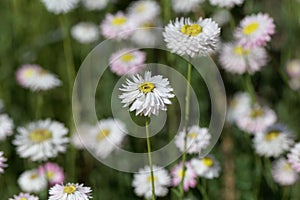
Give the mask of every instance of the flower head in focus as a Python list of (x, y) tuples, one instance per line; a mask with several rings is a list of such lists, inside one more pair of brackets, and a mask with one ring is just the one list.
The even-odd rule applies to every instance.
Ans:
[(38, 200), (40, 199), (36, 196), (32, 195), (28, 193), (21, 193), (23, 192), (19, 193), (18, 195), (14, 195), (14, 196), (13, 198), (9, 198), (9, 200)]
[(50, 188), (49, 193), (49, 198), (48, 200), (72, 200), (87, 200), (92, 198), (91, 193), (92, 191), (90, 187), (87, 187), (82, 184), (74, 183), (68, 183), (65, 185), (61, 184), (57, 184)]

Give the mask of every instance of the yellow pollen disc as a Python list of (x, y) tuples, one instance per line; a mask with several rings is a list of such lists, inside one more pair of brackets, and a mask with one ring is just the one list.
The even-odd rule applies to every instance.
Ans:
[(183, 170), (181, 168), (178, 172), (178, 175), (181, 179), (183, 176)]
[(185, 25), (180, 29), (181, 33), (182, 33), (189, 36), (195, 36), (201, 33), (202, 31), (202, 27), (198, 24), (193, 24), (191, 25)]
[[(152, 182), (152, 178), (150, 174), (147, 178), (148, 183), (149, 182)], [(157, 178), (155, 177), (157, 176), (153, 176), (154, 182), (155, 182)]]
[(250, 115), (252, 118), (256, 118), (261, 116), (264, 115), (264, 110), (262, 109), (253, 109), (250, 114)]
[(240, 46), (236, 46), (234, 49), (234, 53), (238, 55), (242, 55), (241, 56), (249, 54), (251, 52), (249, 50), (245, 49)]
[(275, 139), (279, 136), (280, 132), (278, 131), (272, 131), (268, 133), (265, 135), (265, 140), (271, 141)]
[(65, 192), (63, 193), (70, 194), (71, 194), (75, 192), (76, 191), (76, 187), (73, 185), (68, 185), (70, 186), (65, 186), (63, 191)]
[(33, 76), (35, 72), (36, 71), (32, 69), (28, 69), (24, 72), (24, 76), (27, 78), (29, 78)]
[(51, 171), (47, 171), (46, 174), (46, 178), (48, 179), (52, 179), (54, 175), (55, 174)]
[(287, 171), (290, 171), (291, 169), (291, 165), (288, 163), (284, 165), (284, 169)]
[(141, 4), (137, 6), (136, 9), (137, 12), (140, 13), (144, 12), (146, 9), (145, 5)]
[(22, 196), (20, 200), (27, 200), (27, 198), (23, 197)]
[(104, 130), (100, 130), (97, 136), (97, 141), (101, 141), (102, 140), (106, 137), (109, 136), (110, 132), (108, 129), (102, 129)]
[(244, 26), (243, 32), (245, 35), (249, 35), (255, 32), (259, 27), (259, 23), (255, 22), (252, 22), (254, 23), (251, 23), (245, 27)]
[(155, 27), (155, 24), (150, 22), (149, 23), (145, 23), (141, 25), (141, 28), (148, 28)]
[(117, 17), (113, 19), (112, 22), (113, 25), (121, 25), (127, 22), (127, 19), (124, 17)]
[(214, 162), (211, 158), (206, 157), (202, 159), (202, 163), (206, 166), (209, 167), (213, 166)]
[(33, 131), (32, 131), (29, 135), (30, 140), (36, 143), (39, 143), (47, 140), (51, 138), (52, 138), (52, 134), (49, 130), (45, 129), (37, 129)]
[(31, 178), (32, 180), (37, 178), (39, 176), (37, 174), (33, 174), (30, 176), (30, 180)]
[(134, 57), (131, 53), (128, 53), (121, 56), (122, 61), (127, 62), (131, 61)]
[(197, 137), (198, 134), (194, 132), (189, 132), (191, 133), (188, 133), (187, 137), (188, 135), (188, 137), (193, 139)]
[(143, 82), (145, 83), (141, 83), (139, 86), (139, 90), (144, 93), (147, 93), (152, 92), (155, 87), (155, 85), (153, 83), (149, 82)]

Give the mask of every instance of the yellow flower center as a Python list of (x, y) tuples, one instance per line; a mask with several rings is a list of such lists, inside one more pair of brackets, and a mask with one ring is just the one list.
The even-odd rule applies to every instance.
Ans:
[(20, 200), (27, 200), (27, 198), (23, 197), (22, 196)]
[[(152, 182), (152, 178), (150, 174), (147, 178), (148, 183), (149, 182)], [(157, 176), (153, 176), (154, 182), (155, 182), (157, 178), (155, 177)]]
[(139, 86), (139, 90), (144, 93), (147, 93), (152, 92), (155, 87), (155, 85), (153, 83), (149, 82), (143, 82), (145, 83), (141, 83)]
[(242, 55), (241, 56), (249, 54), (251, 52), (249, 50), (245, 49), (244, 48), (240, 46), (236, 46), (234, 49), (234, 53), (238, 55)]
[(178, 172), (178, 175), (181, 179), (183, 176), (183, 170), (181, 168)]
[(193, 24), (191, 25), (185, 25), (180, 29), (181, 33), (182, 33), (189, 36), (195, 36), (201, 33), (202, 31), (202, 27), (198, 24)]
[(291, 165), (288, 163), (287, 162), (284, 166), (284, 168), (286, 171), (290, 171), (291, 169)]
[(28, 69), (24, 72), (24, 76), (27, 78), (29, 78), (33, 76), (35, 72), (36, 71), (32, 69)]
[(29, 135), (30, 140), (36, 143), (39, 143), (47, 140), (51, 138), (52, 138), (52, 134), (49, 130), (45, 129), (37, 129), (33, 131), (32, 131)]
[(261, 116), (264, 115), (264, 110), (262, 109), (253, 109), (250, 114), (251, 119), (252, 118), (256, 118)]
[(214, 162), (211, 158), (206, 157), (202, 159), (202, 163), (206, 166), (209, 167), (213, 166)]
[(102, 129), (104, 130), (100, 130), (97, 136), (97, 141), (101, 141), (102, 140), (106, 137), (109, 136), (110, 132), (108, 129)]
[(146, 10), (146, 6), (142, 4), (141, 4), (137, 6), (136, 9), (137, 12), (140, 13), (144, 12)]
[(259, 27), (259, 23), (255, 22), (252, 22), (254, 23), (251, 23), (245, 27), (244, 26), (243, 32), (245, 35), (249, 35), (255, 32)]
[(198, 134), (195, 132), (191, 132), (189, 133), (188, 133), (187, 137), (188, 135), (188, 137), (193, 139), (197, 137)]
[(121, 56), (122, 61), (127, 62), (131, 61), (134, 57), (131, 53), (128, 53)]
[(71, 194), (75, 192), (76, 191), (76, 187), (73, 185), (68, 185), (70, 186), (65, 186), (63, 191), (65, 192), (63, 193), (70, 194)]
[(279, 136), (280, 132), (278, 131), (272, 131), (268, 133), (265, 135), (265, 140), (271, 141), (275, 139)]
[(112, 24), (118, 26), (118, 25), (122, 25), (127, 22), (127, 19), (124, 17), (116, 17), (112, 20)]
[(31, 174), (30, 179), (32, 179), (32, 180), (37, 178), (39, 176), (35, 173), (33, 174)]
[(48, 179), (52, 179), (54, 175), (54, 172), (50, 171), (47, 171), (46, 174), (46, 178)]
[(147, 22), (149, 23), (145, 23), (141, 25), (141, 28), (148, 28), (155, 27), (155, 24), (151, 22)]

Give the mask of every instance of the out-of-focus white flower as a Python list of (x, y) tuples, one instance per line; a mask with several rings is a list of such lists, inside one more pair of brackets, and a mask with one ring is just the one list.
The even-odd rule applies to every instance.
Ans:
[(189, 126), (187, 133), (185, 132), (187, 131), (181, 131), (177, 136), (175, 139), (175, 143), (176, 145), (180, 150), (182, 153), (184, 150), (184, 141), (185, 133), (187, 138), (186, 145), (187, 149), (186, 152), (190, 154), (197, 153), (199, 154), (203, 150), (208, 147), (208, 146), (210, 143), (211, 136), (207, 128), (201, 128), (197, 125), (195, 125), (190, 127)]
[(85, 8), (87, 8), (89, 10), (100, 10), (104, 9), (107, 5), (109, 1), (110, 0), (82, 0), (82, 2)]
[(219, 177), (220, 171), (221, 170), (219, 162), (213, 157), (211, 156), (207, 156), (203, 158), (194, 158), (191, 160), (191, 164), (197, 174), (201, 177), (207, 178), (208, 179), (212, 179), (218, 177)]
[(79, 1), (80, 0), (41, 0), (44, 4), (49, 12), (56, 14), (66, 13), (74, 9), (77, 5)]
[(7, 158), (5, 158), (2, 151), (0, 151), (0, 174), (4, 172), (4, 168), (7, 167), (7, 164), (4, 163), (7, 161)]
[(172, 6), (174, 11), (180, 13), (186, 13), (190, 12), (195, 11), (197, 7), (199, 7), (200, 4), (204, 2), (204, 0), (184, 0), (186, 1), (178, 0), (172, 0)]
[(136, 110), (136, 115), (140, 114), (145, 116), (149, 116), (153, 114), (158, 115), (160, 110), (166, 111), (167, 109), (166, 104), (171, 104), (171, 101), (169, 99), (174, 97), (173, 90), (170, 86), (167, 78), (163, 78), (161, 75), (151, 76), (151, 71), (146, 71), (144, 77), (144, 78), (138, 74), (134, 76), (132, 76), (132, 80), (127, 79), (127, 85), (123, 84), (119, 90), (123, 92), (119, 97), (124, 105), (123, 107), (130, 107), (129, 110), (132, 111)]
[(209, 2), (213, 5), (221, 7), (230, 8), (234, 7), (236, 5), (240, 5), (245, 1), (243, 0), (209, 0)]
[(297, 143), (290, 151), (288, 155), (287, 155), (289, 163), (290, 163), (292, 168), (298, 172), (300, 172), (300, 143)]
[(275, 161), (274, 161), (272, 169), (272, 174), (274, 181), (283, 186), (293, 185), (298, 179), (299, 178), (297, 172), (293, 169), (292, 169), (290, 164), (285, 158), (281, 158)]
[(53, 158), (57, 156), (61, 152), (66, 152), (66, 145), (69, 141), (67, 137), (68, 130), (62, 123), (50, 120), (49, 118), (45, 120), (40, 120), (36, 122), (29, 123), (26, 127), (19, 127), (17, 130), (19, 134), (14, 139), (13, 143), (16, 147), (17, 153), (23, 158), (28, 158), (34, 161), (44, 161), (49, 158)]
[(171, 21), (165, 28), (163, 33), (164, 39), (167, 44), (167, 46), (171, 51), (173, 53), (180, 55), (187, 55), (191, 57), (200, 56), (198, 55), (206, 56), (211, 54), (217, 49), (219, 40), (220, 30), (217, 23), (216, 23), (210, 18), (205, 19), (199, 18), (197, 22), (193, 22), (188, 18), (179, 18), (181, 19), (176, 18), (174, 22)]
[(77, 149), (84, 149), (84, 147), (88, 145), (89, 138), (89, 134), (90, 132), (93, 128), (93, 126), (88, 124), (80, 124), (80, 125), (76, 127), (76, 133), (75, 131), (72, 135), (71, 142), (73, 146)]
[(133, 1), (130, 5), (128, 11), (128, 17), (132, 20), (137, 24), (139, 25), (143, 23), (146, 23), (153, 20), (153, 19), (157, 18), (160, 13), (160, 8), (159, 4), (155, 1), (149, 0), (141, 0), (137, 1)]
[(79, 42), (85, 44), (94, 42), (98, 40), (99, 36), (99, 30), (96, 24), (88, 22), (81, 22), (72, 27), (71, 32), (71, 34), (75, 40), (76, 39)]
[[(150, 172), (150, 167), (148, 166), (143, 167), (145, 168), (140, 169), (138, 173), (134, 174), (132, 185), (137, 196), (143, 197), (147, 199), (151, 198), (152, 194), (152, 184), (151, 182), (152, 180)], [(155, 195), (159, 197), (161, 197), (166, 196), (168, 192), (168, 188), (171, 184), (171, 179), (166, 170), (161, 168), (157, 166), (153, 166), (154, 183), (155, 191)]]
[(238, 121), (237, 120), (241, 115), (242, 114), (248, 111), (251, 107), (251, 100), (249, 94), (244, 92), (240, 92), (236, 94), (235, 94), (233, 98), (231, 99), (227, 113), (227, 115), (226, 120), (231, 123), (234, 122)]
[(0, 114), (0, 141), (4, 141), (5, 140), (7, 136), (11, 136), (13, 132), (14, 125), (12, 119), (6, 114)]
[(61, 184), (57, 184), (49, 189), (49, 199), (47, 200), (87, 200), (92, 198), (91, 193), (92, 191), (90, 187), (83, 186), (83, 184), (73, 183), (68, 183), (65, 185)]
[(298, 78), (299, 80), (300, 76), (300, 59), (292, 59), (294, 60), (290, 60), (286, 65), (286, 70), (288, 75), (292, 78)]
[(212, 18), (219, 26), (223, 26), (227, 24), (228, 23), (229, 23), (231, 16), (231, 15), (230, 11), (226, 10), (221, 10), (217, 11), (217, 12), (213, 14)]
[(20, 175), (18, 179), (18, 183), (22, 191), (28, 192), (32, 192), (36, 193), (40, 192), (45, 189), (46, 189), (47, 185), (47, 181), (45, 177), (44, 176), (39, 174), (37, 169), (33, 169), (24, 172)]
[(155, 45), (158, 44), (163, 41), (161, 35), (158, 28), (157, 30), (156, 28), (161, 26), (160, 19), (155, 19), (145, 23), (141, 23), (138, 28), (134, 31), (131, 37), (131, 40), (136, 44), (143, 47), (150, 47)]

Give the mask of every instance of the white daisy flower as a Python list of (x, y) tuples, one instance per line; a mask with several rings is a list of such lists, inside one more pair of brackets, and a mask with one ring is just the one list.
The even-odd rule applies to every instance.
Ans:
[(128, 15), (133, 21), (139, 25), (139, 24), (148, 22), (156, 18), (160, 13), (160, 8), (159, 4), (155, 1), (149, 0), (138, 0), (140, 1), (135, 1), (130, 4), (128, 11)]
[(72, 134), (71, 141), (70, 141), (75, 148), (78, 149), (84, 149), (87, 144), (88, 146), (89, 137), (89, 133), (93, 128), (93, 126), (88, 124), (80, 124), (80, 125), (76, 127), (76, 132)]
[[(140, 169), (138, 173), (134, 174), (132, 185), (137, 196), (143, 197), (147, 199), (150, 199), (152, 195), (152, 186), (151, 182), (152, 180), (150, 172), (150, 167), (148, 166), (143, 167), (145, 168)], [(168, 188), (171, 184), (171, 179), (166, 170), (157, 166), (153, 166), (154, 183), (155, 191), (155, 196), (161, 197), (166, 196), (168, 192)]]
[(172, 7), (175, 12), (180, 13), (188, 13), (196, 10), (199, 5), (205, 1), (203, 0), (184, 0), (186, 1), (178, 0), (172, 0)]
[(199, 18), (197, 22), (191, 22), (189, 18), (185, 19), (186, 18), (179, 18), (181, 19), (176, 18), (175, 22), (170, 22), (165, 28), (163, 34), (165, 42), (167, 43), (167, 47), (172, 51), (170, 52), (180, 55), (188, 55), (194, 57), (200, 55), (205, 56), (209, 55), (214, 52), (217, 48), (219, 40), (220, 30), (217, 23), (216, 23), (210, 18), (205, 19)]
[(209, 0), (210, 4), (221, 7), (230, 8), (234, 7), (235, 5), (239, 5), (243, 4), (244, 0)]
[(6, 114), (0, 114), (0, 141), (4, 141), (5, 140), (7, 136), (11, 136), (13, 134), (13, 130), (14, 126), (12, 119)]
[(214, 157), (210, 156), (207, 156), (203, 158), (194, 158), (191, 160), (191, 164), (197, 174), (201, 177), (208, 178), (206, 179), (211, 179), (219, 177), (220, 172), (221, 168), (219, 163)]
[(120, 50), (119, 50), (111, 55), (109, 59), (110, 67), (111, 71), (115, 73), (120, 76), (122, 76), (128, 74), (135, 74), (141, 71), (145, 66), (144, 64), (146, 59), (146, 53), (142, 51), (135, 49), (131, 49), (125, 48)]
[(5, 163), (7, 160), (8, 159), (3, 156), (3, 152), (1, 150), (0, 152), (0, 174), (4, 172), (4, 168), (7, 167), (7, 163), (6, 165)]
[(242, 130), (252, 134), (263, 131), (268, 127), (275, 123), (277, 119), (276, 113), (274, 111), (267, 107), (262, 107), (259, 105), (254, 105), (254, 106), (245, 112), (240, 115), (237, 120), (237, 126)]
[(82, 0), (82, 2), (85, 8), (87, 8), (89, 10), (100, 10), (104, 9), (107, 5), (109, 1), (110, 0)]
[(296, 91), (300, 89), (300, 79), (298, 78), (293, 78), (289, 80), (289, 85), (291, 89), (296, 90)]
[(22, 66), (17, 70), (16, 74), (16, 78), (19, 84), (23, 87), (32, 90), (32, 91), (49, 90), (61, 85), (61, 81), (53, 74), (45, 70), (39, 66), (37, 65), (36, 65), (27, 64)]
[(68, 138), (66, 137), (68, 130), (63, 124), (55, 121), (51, 121), (49, 118), (45, 120), (40, 120), (36, 122), (29, 123), (26, 127), (19, 127), (17, 130), (19, 134), (14, 138), (13, 144), (17, 146), (16, 149), (18, 154), (23, 158), (28, 158), (34, 161), (44, 161), (49, 158), (53, 158), (57, 156), (61, 152), (66, 152), (66, 145), (68, 142)]
[(29, 192), (37, 193), (43, 191), (47, 186), (47, 181), (45, 177), (39, 174), (37, 169), (31, 169), (33, 170), (28, 170), (24, 172), (19, 176), (18, 180), (18, 184), (20, 187), (22, 191)]
[(85, 44), (91, 43), (97, 41), (99, 38), (99, 30), (96, 24), (89, 22), (81, 22), (72, 27), (71, 32), (72, 37), (79, 42)]
[(21, 192), (20, 194), (16, 195), (15, 194), (13, 198), (9, 198), (9, 200), (38, 200), (40, 199), (36, 196), (32, 195), (28, 193), (23, 193)]
[(231, 100), (229, 104), (229, 107), (227, 111), (227, 115), (226, 118), (227, 122), (231, 123), (236, 122), (239, 117), (244, 113), (250, 110), (251, 106), (251, 100), (249, 94), (244, 92), (240, 92), (236, 94), (235, 94), (233, 98)]
[(267, 42), (271, 40), (271, 34), (272, 36), (275, 32), (275, 26), (272, 18), (267, 14), (257, 13), (259, 14), (254, 14), (250, 16), (245, 17), (240, 23), (240, 25), (236, 30), (234, 34), (234, 35), (241, 45), (249, 47), (261, 46), (265, 46)]
[[(184, 179), (183, 187), (186, 192), (190, 189), (188, 188), (195, 188), (197, 184), (197, 175), (192, 166), (190, 162), (186, 162), (186, 167)], [(178, 186), (181, 182), (182, 181), (183, 173), (182, 163), (179, 164), (172, 168), (171, 172), (172, 180), (172, 184), (174, 187)]]
[(300, 59), (295, 59), (288, 61), (288, 63), (286, 65), (286, 71), (289, 76), (289, 77), (294, 78), (295, 78), (299, 79), (300, 77)]
[(160, 41), (161, 43), (161, 34), (157, 31), (156, 27), (161, 27), (161, 24), (159, 19), (156, 19), (145, 23), (141, 23), (138, 28), (134, 31), (131, 37), (131, 40), (136, 44), (143, 47), (144, 46), (148, 46), (146, 47), (153, 46), (159, 44)]
[(104, 159), (114, 150), (121, 144), (127, 131), (126, 128), (125, 124), (121, 121), (117, 119), (102, 119), (104, 120), (100, 120), (98, 124), (91, 129), (88, 134), (89, 134), (88, 144), (87, 144), (95, 155), (103, 159)]
[(127, 79), (127, 85), (123, 84), (120, 89), (123, 93), (119, 97), (124, 105), (123, 107), (130, 107), (129, 112), (136, 110), (136, 115), (140, 114), (146, 116), (150, 116), (151, 114), (158, 115), (160, 110), (166, 111), (167, 109), (166, 104), (171, 104), (171, 101), (168, 99), (174, 97), (174, 94), (172, 94), (173, 88), (170, 87), (169, 82), (167, 78), (163, 78), (161, 75), (151, 76), (151, 71), (146, 71), (144, 77), (144, 78), (138, 74), (134, 76), (132, 76), (132, 80)]
[(285, 152), (289, 150), (294, 143), (294, 135), (292, 134), (284, 127), (281, 125), (277, 124), (267, 128), (265, 131), (256, 133), (253, 141), (255, 150), (258, 155), (268, 157), (278, 157), (281, 155)]
[(272, 169), (272, 174), (274, 181), (278, 183), (279, 185), (284, 186), (293, 185), (297, 181), (299, 177), (296, 171), (294, 171), (291, 167), (290, 163), (284, 158), (281, 158), (275, 161), (274, 161)]
[(290, 163), (292, 168), (298, 172), (300, 172), (300, 143), (296, 143), (292, 149), (290, 151), (287, 156), (288, 158), (289, 163)]
[(123, 14), (122, 12), (118, 12), (118, 13), (114, 15), (110, 14), (107, 14), (104, 20), (101, 24), (100, 26), (101, 30), (103, 36), (107, 38), (117, 39), (118, 40), (130, 38), (128, 37), (131, 36), (134, 30), (137, 26), (132, 19)]
[(187, 141), (186, 145), (187, 149), (187, 153), (191, 154), (196, 153), (201, 153), (201, 151), (208, 147), (208, 146), (210, 143), (211, 136), (207, 128), (201, 128), (197, 125), (193, 125), (195, 126), (188, 127), (188, 131), (182, 131), (176, 136), (175, 140), (175, 144), (180, 150), (182, 153), (184, 150), (184, 138), (186, 133)]
[(213, 14), (212, 18), (219, 26), (223, 26), (230, 22), (231, 16), (231, 15), (230, 11), (226, 10), (227, 9), (224, 9), (220, 10)]
[(247, 72), (251, 74), (258, 71), (264, 66), (266, 65), (268, 59), (267, 53), (265, 49), (261, 47), (255, 47), (251, 48), (243, 47), (241, 45), (230, 43), (225, 43), (222, 47), (220, 51), (220, 55), (219, 60), (221, 64), (222, 68), (223, 68), (227, 71), (233, 73), (242, 74)]
[(49, 196), (48, 200), (87, 200), (92, 198), (91, 193), (92, 191), (90, 187), (87, 187), (82, 184), (74, 183), (68, 183), (65, 185), (61, 184), (57, 184), (49, 189)]
[(53, 13), (56, 14), (66, 13), (74, 9), (77, 5), (79, 1), (80, 0), (41, 0), (41, 1), (46, 7), (48, 11)]

